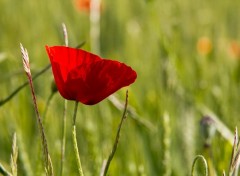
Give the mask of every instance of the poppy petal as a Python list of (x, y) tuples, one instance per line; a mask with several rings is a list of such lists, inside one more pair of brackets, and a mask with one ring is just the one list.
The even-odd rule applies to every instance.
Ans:
[(92, 105), (97, 103), (101, 101), (107, 97), (121, 88), (129, 85), (133, 83), (137, 77), (136, 72), (132, 68), (128, 66), (123, 63), (117, 61), (102, 59), (98, 56), (83, 50), (60, 46), (53, 47), (46, 47), (52, 65), (52, 69), (57, 87), (61, 95), (65, 98), (69, 100), (74, 100), (84, 103), (82, 104)]

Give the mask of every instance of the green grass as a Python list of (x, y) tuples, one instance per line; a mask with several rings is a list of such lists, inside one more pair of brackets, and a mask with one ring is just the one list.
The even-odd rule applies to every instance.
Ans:
[[(104, 0), (102, 8), (100, 43), (102, 57), (114, 59), (124, 62), (134, 68), (138, 72), (138, 77), (135, 83), (129, 87), (129, 105), (135, 109), (140, 118), (152, 124), (156, 130), (152, 130), (140, 125), (129, 116), (123, 125), (119, 146), (109, 169), (109, 174), (114, 176), (131, 175), (151, 176), (158, 175), (190, 175), (193, 161), (196, 155), (200, 154), (204, 155), (208, 162), (211, 170), (215, 170), (217, 175), (221, 175), (223, 170), (228, 171), (231, 155), (231, 146), (229, 142), (218, 132), (214, 135), (210, 149), (204, 148), (204, 141), (200, 128), (200, 121), (204, 113), (200, 107), (205, 106), (217, 115), (220, 120), (234, 133), (235, 126), (239, 127), (240, 101), (240, 60), (232, 58), (228, 52), (231, 40), (240, 40), (240, 26), (238, 22), (240, 17), (240, 1), (236, 0), (229, 1), (205, 0), (174, 0), (170, 1), (156, 0)], [(33, 75), (50, 63), (45, 50), (45, 45), (64, 45), (61, 27), (62, 21), (66, 24), (69, 35), (69, 45), (74, 47), (86, 40), (85, 49), (91, 51), (89, 14), (83, 12), (79, 12), (74, 5), (73, 1), (62, 1), (0, 0), (0, 57), (0, 100), (6, 97), (27, 79), (23, 70), (19, 43), (21, 42), (27, 49), (29, 53), (31, 68)], [(12, 137), (16, 131), (19, 146), (18, 175), (43, 175), (41, 146), (40, 137), (29, 87), (28, 85), (6, 104), (0, 107), (0, 162), (10, 171), (10, 161)], [(79, 103), (77, 119), (77, 137), (83, 170), (86, 176), (99, 175), (103, 160), (107, 158), (111, 150), (122, 112), (113, 106), (107, 99), (94, 106), (85, 106)], [(60, 94), (55, 94), (52, 100), (44, 123), (45, 131), (53, 164), (55, 175), (59, 175), (61, 150), (61, 136), (64, 102)], [(75, 161), (71, 136), (71, 130), (74, 102), (69, 102), (67, 112), (66, 145), (66, 156), (64, 166), (64, 175), (77, 175), (77, 165)], [(40, 114), (43, 114), (47, 99), (51, 92), (52, 74), (50, 70), (38, 78), (34, 83)], [(196, 43), (201, 36), (207, 36), (212, 42), (213, 50), (208, 56), (201, 56), (196, 49)], [(126, 88), (114, 93), (120, 100), (124, 101)], [(204, 173), (204, 169), (200, 166), (196, 168), (200, 175)]]

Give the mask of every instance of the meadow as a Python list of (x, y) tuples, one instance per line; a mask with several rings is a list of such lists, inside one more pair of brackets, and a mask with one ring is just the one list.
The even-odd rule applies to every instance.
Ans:
[[(91, 33), (92, 25), (89, 11), (76, 5), (77, 1), (51, 0), (34, 1), (30, 0), (0, 0), (0, 163), (4, 168), (10, 172), (10, 158), (12, 151), (12, 135), (16, 133), (18, 149), (17, 169), (18, 175), (31, 176), (45, 175), (40, 135), (30, 89), (29, 84), (3, 105), (1, 102), (27, 80), (22, 63), (22, 57), (19, 45), (21, 42), (28, 51), (32, 75), (36, 74), (50, 63), (45, 46), (64, 45), (64, 38), (61, 23), (65, 23), (68, 32), (69, 46), (74, 47), (83, 44), (82, 49), (98, 54), (102, 57), (119, 61), (131, 66), (137, 72), (138, 76), (135, 83), (114, 93), (118, 101), (124, 103), (127, 88), (129, 97), (128, 106), (129, 112), (122, 126), (119, 144), (108, 171), (108, 175), (117, 176), (180, 176), (191, 175), (193, 161), (197, 155), (202, 155), (207, 160), (209, 176), (222, 175), (224, 169), (228, 175), (230, 167), (235, 128), (240, 126), (239, 116), (240, 112), (240, 10), (240, 1), (236, 0), (227, 1), (207, 0), (173, 0), (169, 1), (157, 0), (102, 0), (100, 21), (95, 27), (100, 31), (99, 38), (94, 38)], [(85, 176), (99, 175), (104, 161), (111, 151), (123, 110), (110, 99), (106, 99), (94, 106), (78, 105), (76, 124), (78, 146), (83, 170)], [(72, 117), (74, 113), (74, 101), (68, 101), (67, 105), (65, 157), (61, 173), (61, 148), (63, 127), (64, 99), (57, 92), (52, 95), (52, 85), (54, 81), (51, 68), (34, 80), (34, 85), (39, 111), (42, 118), (55, 175), (78, 175), (78, 170), (74, 155), (74, 150), (72, 140)], [(194, 175), (206, 175), (202, 162), (197, 160)]]

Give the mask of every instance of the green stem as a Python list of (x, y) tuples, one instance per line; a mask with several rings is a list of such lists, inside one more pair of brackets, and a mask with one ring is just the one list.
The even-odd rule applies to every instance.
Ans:
[(63, 172), (63, 165), (65, 157), (65, 150), (66, 134), (66, 116), (67, 104), (67, 100), (65, 100), (64, 102), (64, 106), (63, 121), (63, 125), (62, 136), (62, 140), (61, 155), (61, 161), (60, 172), (60, 176), (62, 176)]
[(197, 155), (194, 160), (192, 165), (191, 176), (193, 176), (194, 171), (196, 163), (197, 160), (200, 159), (202, 160), (205, 167), (205, 176), (208, 176), (208, 167), (206, 159), (201, 155)]
[(13, 175), (9, 173), (2, 165), (1, 163), (0, 165), (0, 173), (4, 176), (11, 176)]
[(75, 105), (73, 119), (73, 126), (77, 125), (76, 124), (76, 118), (77, 114), (78, 102), (76, 100)]
[[(140, 116), (133, 107), (129, 106), (128, 105), (128, 109), (127, 112), (130, 118), (138, 125), (142, 126), (146, 128), (150, 131), (152, 132), (156, 132), (157, 130), (157, 128), (149, 121), (148, 121), (144, 118), (140, 117)], [(115, 107), (119, 110), (122, 111), (124, 110), (124, 103), (119, 100), (116, 96), (112, 95), (108, 97), (108, 99), (112, 104)]]
[(127, 116), (126, 117), (127, 112), (128, 100), (128, 90), (126, 93), (126, 98), (125, 103), (124, 110), (120, 123), (118, 127), (117, 133), (116, 135), (114, 144), (111, 152), (106, 163), (103, 164), (106, 165), (102, 167), (104, 168), (101, 174), (99, 175), (104, 176), (106, 176), (108, 169), (113, 158), (117, 149), (120, 137), (120, 133), (122, 125)]
[[(6, 98), (0, 101), (0, 106), (2, 106), (9, 101), (21, 90), (29, 84), (29, 82), (27, 81), (25, 82), (16, 89)], [(32, 79), (33, 81), (37, 78), (42, 74), (48, 70), (50, 67), (51, 69), (51, 64), (48, 65), (34, 75), (33, 74)]]
[(16, 133), (14, 133), (13, 138), (12, 147), (11, 162), (10, 162), (12, 174), (13, 176), (17, 176), (17, 165), (18, 153), (18, 149), (17, 142)]
[[(65, 135), (66, 131), (65, 133), (66, 129), (66, 118), (67, 104), (67, 100), (65, 100), (64, 103), (63, 121), (62, 139), (61, 155), (61, 161), (60, 172), (60, 176), (62, 176), (63, 172), (63, 167), (65, 152), (65, 139), (66, 133)], [(68, 46), (68, 36), (67, 29), (65, 23), (62, 23), (63, 32), (65, 44), (65, 46)]]
[(75, 106), (73, 118), (73, 123), (72, 136), (74, 147), (74, 151), (77, 163), (79, 174), (80, 176), (84, 176), (81, 164), (80, 156), (79, 154), (77, 141), (76, 134), (76, 121), (77, 111), (78, 103), (76, 100), (75, 105)]

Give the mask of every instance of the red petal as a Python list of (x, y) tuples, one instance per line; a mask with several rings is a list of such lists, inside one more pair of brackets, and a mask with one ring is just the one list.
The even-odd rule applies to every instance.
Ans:
[(113, 93), (121, 88), (129, 85), (133, 83), (137, 76), (136, 72), (130, 67), (124, 64), (117, 61), (102, 59), (98, 56), (90, 53), (83, 50), (56, 46), (58, 47), (46, 47), (52, 64), (52, 68), (55, 80), (59, 91), (62, 96), (67, 99), (72, 100), (76, 100), (88, 105), (92, 105), (97, 103), (101, 101)]
[(100, 60), (102, 59), (99, 56), (95, 55), (83, 50), (79, 49), (69, 48), (71, 47), (58, 46), (50, 47), (46, 46), (47, 51), (52, 65), (56, 63), (60, 66), (61, 72), (62, 78), (63, 76), (64, 81), (66, 81), (68, 73), (75, 68), (80, 65), (88, 65), (93, 62)]

